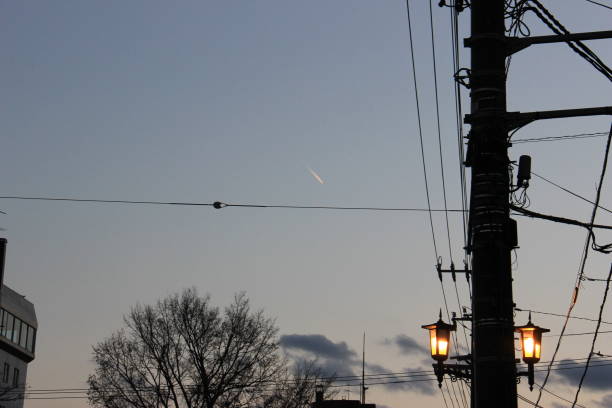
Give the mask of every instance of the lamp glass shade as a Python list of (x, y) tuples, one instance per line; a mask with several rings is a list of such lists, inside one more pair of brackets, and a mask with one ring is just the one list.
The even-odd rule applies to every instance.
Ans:
[(440, 362), (447, 360), (449, 355), (450, 343), (450, 332), (454, 327), (441, 321), (429, 325), (421, 326), (424, 328), (429, 330), (431, 354), (432, 358)]
[(548, 332), (550, 330), (533, 325), (530, 320), (527, 325), (518, 327), (515, 329), (520, 333), (521, 339), (522, 353), (523, 361), (528, 364), (533, 364), (538, 362), (541, 357), (541, 347), (542, 333)]

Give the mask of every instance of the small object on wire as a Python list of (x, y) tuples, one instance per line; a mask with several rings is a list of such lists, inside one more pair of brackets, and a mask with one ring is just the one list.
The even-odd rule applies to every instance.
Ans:
[(528, 155), (521, 155), (519, 161), (518, 171), (517, 176), (517, 186), (527, 188), (529, 185), (529, 181), (531, 178), (531, 157)]
[(454, 78), (456, 82), (468, 89), (472, 88), (471, 87), (470, 82), (471, 70), (467, 68), (461, 68), (454, 74)]
[(215, 201), (213, 204), (213, 207), (216, 209), (221, 209), (228, 206), (227, 205), (227, 204), (219, 201)]

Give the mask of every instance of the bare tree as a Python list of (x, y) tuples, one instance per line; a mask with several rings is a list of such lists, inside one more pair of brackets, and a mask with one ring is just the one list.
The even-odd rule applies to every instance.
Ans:
[(299, 360), (291, 367), (286, 369), (269, 394), (264, 395), (264, 399), (260, 403), (260, 407), (271, 408), (309, 408), (316, 391), (323, 392), (324, 398), (327, 399), (336, 395), (336, 392), (330, 387), (334, 380), (334, 377), (324, 377), (321, 368), (317, 365), (315, 360)]
[(222, 312), (211, 305), (209, 297), (199, 297), (193, 288), (161, 300), (152, 306), (135, 306), (124, 319), (126, 327), (93, 347), (94, 372), (88, 379), (90, 403), (95, 407), (114, 408), (226, 408), (253, 407), (265, 399), (271, 385), (277, 384), (286, 369), (286, 363), (279, 353), (275, 323), (260, 311), (251, 311), (248, 300), (244, 294), (236, 295), (232, 304)]

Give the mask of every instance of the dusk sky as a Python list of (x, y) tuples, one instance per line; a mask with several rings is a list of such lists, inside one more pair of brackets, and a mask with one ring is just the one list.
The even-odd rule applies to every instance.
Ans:
[[(35, 196), (184, 202), (426, 208), (405, 0), (125, 1), (58, 0), (54, 1), (0, 1), (1, 96), (0, 107), (2, 196)], [(0, 200), (0, 225), (8, 241), (5, 283), (35, 304), (39, 323), (36, 357), (27, 370), (30, 389), (86, 388), (86, 377), (92, 372), (91, 347), (122, 326), (122, 317), (134, 304), (151, 302), (191, 286), (220, 306), (228, 305), (236, 292), (245, 291), (253, 304), (276, 319), (286, 352), (318, 353), (321, 363), (357, 372), (362, 336), (366, 332), (368, 373), (431, 369), (424, 324), (434, 322), (443, 303), (428, 217), (426, 212), (191, 207)], [(533, 46), (513, 56), (508, 77), (508, 111), (528, 111), (612, 105), (610, 82), (564, 44)], [(514, 299), (519, 308), (563, 314), (567, 311), (586, 235), (582, 228), (518, 217), (519, 247), (514, 256)], [(604, 157), (605, 136), (573, 140), (517, 144), (509, 150), (512, 161), (529, 153), (533, 171), (593, 200)], [(411, 1), (416, 67), (432, 208), (444, 208), (435, 113), (428, 1)], [(449, 209), (461, 208), (458, 152), (452, 78), (450, 11), (434, 3), (434, 11), (443, 157)], [(612, 10), (581, 0), (541, 0), (571, 32), (610, 30)], [(535, 177), (527, 191), (534, 211), (588, 221), (593, 206)], [(393, 408), (443, 407), (441, 394), (434, 383), (390, 388), (371, 386), (367, 401)], [(610, 116), (541, 121), (519, 130), (513, 139), (608, 132)], [(612, 399), (611, 367), (593, 368), (579, 403), (595, 408)], [(574, 314), (596, 319), (604, 288), (603, 282), (584, 282)], [(592, 336), (565, 337), (557, 360), (587, 358)], [(564, 319), (533, 314), (534, 323), (552, 330), (544, 342), (543, 360), (550, 359)], [(566, 399), (573, 400), (576, 369), (553, 374), (549, 388)], [(453, 261), (461, 267), (463, 240), (460, 214), (449, 213)], [(450, 263), (443, 212), (433, 214), (437, 248), (445, 267)], [(591, 251), (586, 269), (587, 277), (605, 278), (612, 257)], [(26, 400), (26, 408), (85, 408), (86, 399)], [(604, 62), (612, 63), (610, 39), (588, 42)], [(450, 310), (459, 311), (454, 285), (447, 275), (444, 282)], [(526, 20), (532, 35), (552, 34), (543, 23), (531, 15)], [(571, 320), (567, 333), (594, 331), (595, 322)], [(612, 333), (601, 334), (595, 351), (612, 355)], [(612, 210), (612, 178), (607, 177), (600, 204)], [(458, 294), (462, 305), (470, 306), (465, 277), (458, 277)], [(569, 406), (561, 400), (545, 393), (540, 404), (548, 408)], [(468, 36), (469, 9), (460, 15), (460, 38)], [(533, 401), (538, 396), (522, 381), (518, 392)], [(612, 225), (612, 214), (600, 209), (596, 222)], [(597, 231), (598, 243), (612, 243), (612, 233)], [(469, 50), (461, 48), (462, 67), (469, 67)], [(527, 315), (517, 311), (516, 324), (526, 324)], [(468, 91), (463, 89), (464, 114), (469, 107)], [(612, 311), (608, 305), (603, 320), (612, 322)], [(350, 398), (358, 398), (358, 388), (351, 389)]]

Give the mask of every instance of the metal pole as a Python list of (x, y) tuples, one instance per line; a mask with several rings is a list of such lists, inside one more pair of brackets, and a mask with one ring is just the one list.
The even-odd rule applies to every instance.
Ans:
[(469, 143), (471, 172), (470, 226), (473, 269), (473, 400), (475, 408), (517, 408), (517, 400), (511, 267), (511, 250), (516, 244), (516, 225), (509, 217), (509, 167), (506, 119), (506, 104), (504, 0), (471, 0), (471, 106)]

